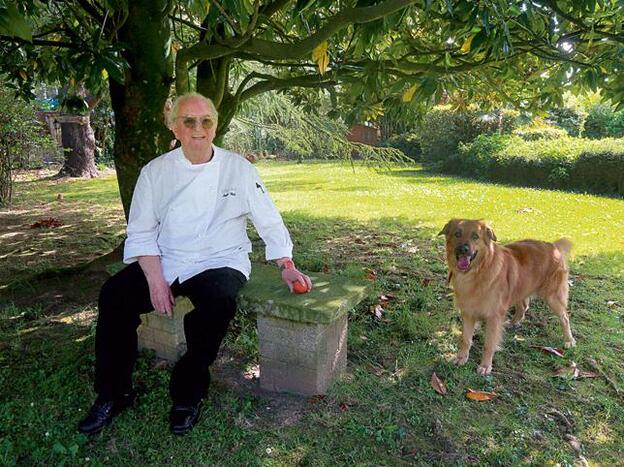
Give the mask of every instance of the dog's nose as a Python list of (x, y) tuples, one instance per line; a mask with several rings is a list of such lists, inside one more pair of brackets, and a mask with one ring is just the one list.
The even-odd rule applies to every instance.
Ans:
[(469, 245), (467, 244), (462, 244), (457, 247), (457, 253), (461, 255), (465, 255), (469, 254), (470, 250)]

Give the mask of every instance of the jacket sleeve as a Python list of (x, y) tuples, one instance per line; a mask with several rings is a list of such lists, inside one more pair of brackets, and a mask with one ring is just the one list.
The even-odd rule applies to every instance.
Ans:
[(258, 233), (265, 243), (266, 247), (265, 256), (267, 261), (285, 257), (292, 257), (293, 244), (288, 231), (279, 212), (273, 202), (255, 167), (250, 166), (249, 176), (247, 180), (248, 186), (248, 198), (250, 217), (252, 222)]
[(147, 168), (145, 166), (141, 171), (136, 185), (131, 203), (127, 231), (127, 237), (124, 248), (124, 256), (123, 263), (128, 264), (135, 262), (139, 256), (160, 256), (160, 251), (157, 244), (158, 230), (158, 220), (154, 204), (153, 193), (153, 188)]

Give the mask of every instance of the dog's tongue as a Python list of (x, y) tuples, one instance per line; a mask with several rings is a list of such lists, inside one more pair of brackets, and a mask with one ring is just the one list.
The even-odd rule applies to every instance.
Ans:
[(470, 256), (462, 256), (458, 258), (457, 265), (459, 269), (464, 270), (468, 269), (470, 265)]

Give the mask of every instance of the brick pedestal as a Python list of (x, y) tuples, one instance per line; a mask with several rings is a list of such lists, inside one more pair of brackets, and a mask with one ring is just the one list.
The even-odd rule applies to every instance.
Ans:
[(176, 300), (176, 304), (172, 318), (152, 312), (141, 316), (142, 323), (138, 329), (138, 348), (153, 350), (157, 357), (173, 362), (177, 361), (186, 350), (186, 342), (184, 334), (183, 319), (185, 314), (193, 309), (192, 303), (186, 298), (180, 297)]
[(298, 322), (258, 315), (257, 319), (260, 357), (260, 384), (263, 389), (279, 392), (290, 392), (305, 395), (325, 394), (331, 383), (344, 372), (347, 362), (347, 319), (346, 315), (329, 324), (318, 324)]

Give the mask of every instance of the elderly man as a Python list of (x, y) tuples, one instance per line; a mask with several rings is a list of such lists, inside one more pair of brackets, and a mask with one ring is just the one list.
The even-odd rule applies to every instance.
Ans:
[(190, 430), (198, 419), (202, 399), (206, 397), (210, 379), (209, 367), (214, 361), (229, 324), (235, 313), (237, 294), (250, 275), (251, 265), (248, 255), (252, 247), (246, 233), (246, 218), (250, 218), (266, 245), (266, 259), (275, 261), (282, 271), (282, 278), (292, 293), (295, 282), (299, 289), (309, 291), (312, 286), (310, 279), (296, 269), (292, 259), (292, 243), (288, 232), (255, 168), (245, 158), (212, 145), (217, 125), (217, 112), (212, 102), (200, 94), (193, 93), (180, 96), (173, 104), (168, 124), (182, 146), (153, 160), (142, 169), (132, 198), (123, 261), (130, 265), (104, 283), (100, 295), (96, 339), (95, 390), (98, 396), (85, 419), (79, 424), (79, 431), (90, 434), (98, 432), (111, 422), (114, 416), (133, 403), (135, 397), (131, 377), (137, 351), (137, 328), (140, 323), (140, 314), (153, 311), (171, 316), (176, 295), (188, 296), (195, 308), (184, 317), (187, 351), (175, 365), (170, 379), (170, 395), (173, 403), (170, 415), (170, 426), (173, 433), (182, 434)]

